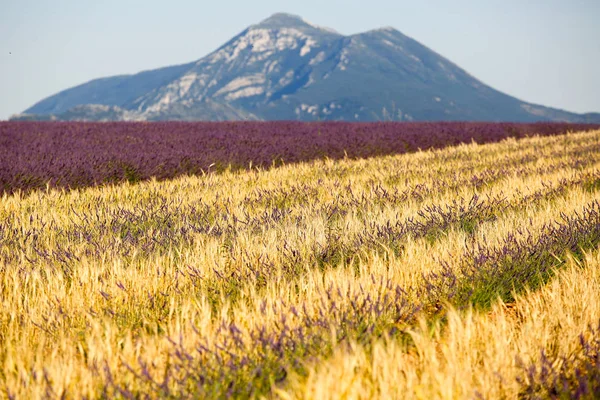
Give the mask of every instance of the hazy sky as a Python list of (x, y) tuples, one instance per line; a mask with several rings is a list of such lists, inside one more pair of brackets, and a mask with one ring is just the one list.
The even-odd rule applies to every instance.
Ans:
[(451, 60), (479, 79), (497, 89), (527, 101), (577, 112), (600, 111), (600, 0), (410, 0), (296, 0), (209, 1), (179, 0), (162, 1), (150, 0), (0, 0), (0, 120), (22, 111), (47, 96), (95, 78), (128, 73), (197, 60), (212, 51), (251, 24), (256, 23), (276, 12), (286, 12), (300, 15), (312, 23), (333, 28), (343, 34), (350, 34), (384, 26), (392, 26)]

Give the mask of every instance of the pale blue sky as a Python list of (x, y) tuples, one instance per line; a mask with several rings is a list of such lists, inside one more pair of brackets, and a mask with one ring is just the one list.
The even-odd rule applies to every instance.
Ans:
[(523, 100), (577, 112), (600, 111), (600, 0), (433, 0), (429, 1), (377, 0), (300, 0), (296, 1), (270, 0), (237, 1), (227, 0), (200, 1), (184, 0), (157, 1), (153, 0), (0, 0), (0, 119), (4, 119), (59, 91), (96, 78), (188, 62), (201, 58), (247, 27), (278, 11), (298, 14), (313, 23), (333, 28), (343, 34), (351, 34), (383, 26), (392, 26), (448, 58), (485, 83)]

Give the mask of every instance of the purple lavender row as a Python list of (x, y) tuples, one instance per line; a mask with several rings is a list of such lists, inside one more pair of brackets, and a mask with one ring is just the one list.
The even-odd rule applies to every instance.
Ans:
[(180, 175), (222, 170), (227, 168), (244, 169), (252, 165), (266, 168), (283, 163), (292, 163), (328, 157), (332, 159), (357, 158), (404, 153), (422, 149), (439, 148), (474, 141), (480, 143), (494, 142), (510, 137), (520, 138), (535, 135), (556, 135), (571, 131), (598, 129), (600, 125), (579, 124), (543, 123), (532, 124), (447, 122), (433, 123), (355, 123), (247, 122), (193, 123), (175, 122), (131, 123), (0, 122), (0, 193), (43, 188), (47, 185), (71, 188), (126, 181), (136, 181), (150, 178), (167, 179)]
[(600, 202), (595, 201), (572, 215), (562, 215), (562, 221), (556, 221), (543, 227), (540, 234), (533, 234), (529, 232), (518, 232), (508, 235), (500, 246), (496, 248), (477, 245), (467, 250), (462, 257), (457, 270), (446, 263), (442, 264), (442, 270), (437, 273), (431, 273), (424, 277), (427, 283), (420, 289), (422, 294), (427, 294), (428, 304), (423, 305), (432, 312), (443, 311), (443, 303), (448, 301), (455, 306), (461, 308), (472, 306), (476, 308), (487, 308), (499, 297), (505, 302), (511, 302), (515, 292), (519, 292), (527, 287), (535, 289), (543, 285), (552, 277), (555, 270), (565, 262), (563, 257), (567, 252), (577, 259), (583, 260), (585, 250), (596, 249), (600, 242)]

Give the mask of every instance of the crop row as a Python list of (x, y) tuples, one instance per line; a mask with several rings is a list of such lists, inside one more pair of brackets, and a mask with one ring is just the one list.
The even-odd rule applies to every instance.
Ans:
[[(600, 242), (600, 203), (594, 202), (581, 211), (548, 226), (540, 234), (529, 234), (522, 242), (509, 235), (501, 247), (478, 249), (476, 253), (467, 252), (463, 258), (468, 268), (460, 277), (450, 270), (430, 275), (420, 291), (417, 301), (411, 301), (406, 291), (388, 280), (377, 281), (375, 276), (367, 277), (380, 289), (379, 293), (367, 293), (361, 286), (355, 291), (330, 286), (323, 295), (316, 314), (307, 312), (306, 305), (274, 310), (281, 316), (274, 326), (260, 326), (247, 333), (233, 323), (222, 324), (216, 337), (204, 338), (197, 331), (196, 346), (188, 348), (175, 338), (171, 338), (172, 348), (169, 368), (165, 371), (152, 371), (149, 360), (139, 359), (138, 364), (127, 366), (133, 380), (137, 381), (137, 390), (132, 390), (129, 384), (115, 381), (113, 372), (107, 367), (100, 370), (107, 377), (105, 391), (111, 395), (118, 394), (126, 398), (138, 398), (141, 394), (157, 397), (177, 398), (190, 396), (211, 397), (245, 397), (267, 393), (273, 384), (283, 381), (290, 370), (302, 374), (305, 362), (314, 357), (321, 358), (329, 355), (333, 347), (347, 341), (367, 344), (376, 337), (401, 335), (404, 328), (411, 324), (419, 310), (430, 312), (430, 303), (448, 300), (460, 306), (467, 301), (489, 308), (491, 298), (499, 295), (507, 301), (507, 296), (540, 279), (547, 280), (552, 269), (562, 264), (566, 251), (577, 252), (596, 248)], [(432, 312), (438, 314), (443, 310), (439, 308)], [(507, 291), (502, 293), (497, 285)]]
[(597, 399), (600, 393), (600, 291), (600, 253), (594, 249), (582, 259), (567, 258), (565, 265), (547, 284), (535, 291), (529, 290), (516, 296), (515, 303), (497, 302), (491, 309), (474, 312), (468, 311), (449, 310), (444, 319), (436, 321), (422, 321), (410, 330), (411, 345), (407, 346), (394, 339), (380, 338), (368, 344), (353, 344), (341, 346), (327, 359), (309, 364), (305, 373), (292, 375), (287, 379), (292, 382), (277, 390), (277, 394), (286, 399), (338, 399), (341, 393), (356, 393), (358, 398), (396, 398), (400, 392), (404, 398), (565, 399)]
[[(314, 214), (323, 216), (328, 224), (324, 242), (312, 241), (308, 243), (292, 244), (282, 237), (278, 242), (276, 254), (266, 252), (257, 254), (243, 252), (236, 256), (236, 251), (230, 248), (227, 253), (232, 258), (226, 269), (216, 273), (215, 279), (220, 280), (219, 276), (225, 275), (237, 282), (253, 279), (260, 282), (274, 273), (284, 271), (286, 276), (296, 276), (305, 265), (316, 265), (323, 268), (349, 262), (359, 255), (385, 250), (400, 254), (407, 239), (427, 238), (431, 243), (441, 237), (451, 229), (459, 229), (471, 235), (481, 223), (495, 220), (508, 211), (515, 212), (541, 204), (545, 204), (567, 193), (570, 189), (580, 187), (593, 192), (600, 187), (600, 174), (596, 171), (579, 174), (570, 179), (562, 179), (554, 185), (544, 185), (541, 189), (509, 199), (500, 195), (484, 198), (476, 194), (469, 199), (457, 198), (450, 204), (427, 204), (418, 210), (415, 217), (382, 223), (370, 222), (369, 205), (381, 206), (399, 204), (394, 196), (382, 196), (383, 188), (377, 187), (372, 192), (376, 197), (355, 197), (351, 191), (347, 193), (347, 199), (323, 204), (313, 209)], [(21, 263), (21, 268), (34, 267), (44, 261), (58, 264), (66, 275), (84, 257), (99, 257), (108, 253), (127, 258), (137, 252), (144, 254), (166, 250), (173, 246), (190, 246), (198, 235), (215, 238), (225, 244), (234, 245), (241, 234), (259, 235), (264, 231), (284, 223), (300, 226), (307, 225), (310, 215), (293, 215), (288, 208), (268, 207), (260, 214), (237, 216), (228, 210), (206, 204), (183, 206), (156, 197), (141, 207), (130, 209), (119, 208), (101, 217), (97, 214), (72, 212), (71, 227), (65, 230), (56, 228), (42, 217), (30, 215), (29, 223), (35, 226), (24, 231), (20, 220), (9, 218), (0, 223), (0, 261)], [(346, 231), (339, 221), (353, 210), (360, 210), (361, 227)], [(50, 247), (45, 244), (49, 235), (70, 246), (56, 244)], [(380, 198), (388, 199), (387, 203), (373, 201)]]
[[(509, 291), (532, 283), (532, 277), (543, 276), (559, 264), (564, 250), (577, 251), (596, 247), (600, 239), (598, 205), (594, 202), (580, 214), (576, 213), (560, 222), (544, 227), (539, 234), (531, 234), (520, 240), (509, 234), (502, 245), (496, 248), (479, 248), (465, 252), (458, 274), (449, 268), (438, 274), (429, 275), (421, 288), (417, 288), (418, 302), (406, 291), (391, 281), (373, 276), (368, 277), (379, 290), (376, 294), (360, 288), (352, 289), (330, 286), (322, 295), (316, 311), (307, 311), (306, 303), (272, 309), (281, 317), (276, 324), (256, 327), (249, 332), (232, 322), (224, 323), (213, 337), (203, 338), (199, 333), (194, 349), (186, 348), (179, 339), (172, 337), (171, 368), (159, 373), (150, 366), (151, 362), (140, 357), (136, 365), (127, 365), (134, 387), (115, 377), (118, 373), (105, 365), (97, 365), (98, 370), (106, 379), (105, 394), (110, 397), (117, 394), (127, 398), (135, 398), (145, 394), (151, 397), (185, 397), (193, 394), (210, 397), (254, 395), (267, 392), (273, 384), (284, 380), (288, 372), (301, 373), (306, 360), (315, 357), (326, 357), (337, 343), (349, 340), (366, 342), (381, 335), (400, 334), (403, 327), (411, 323), (419, 310), (426, 310), (440, 313), (439, 302), (449, 300), (459, 306), (472, 302), (489, 305), (489, 298), (500, 295), (507, 301), (506, 293), (499, 293), (497, 288), (502, 287)], [(464, 204), (456, 203), (446, 206), (429, 206), (423, 209), (421, 221), (407, 220), (403, 229), (412, 229), (412, 236), (426, 236), (434, 230), (433, 240), (452, 225), (472, 231), (474, 224), (493, 218), (509, 209), (548, 201), (572, 187), (596, 186), (597, 176), (592, 174), (569, 182), (561, 181), (556, 187), (547, 187), (515, 201), (500, 199), (479, 200), (476, 196)], [(201, 273), (191, 268), (175, 281), (187, 276), (192, 285), (198, 285), (197, 291), (203, 291), (206, 282)], [(214, 285), (223, 285), (223, 281), (244, 282), (248, 279), (234, 271), (227, 272), (227, 276), (217, 274)], [(104, 293), (107, 314), (116, 319), (122, 318), (110, 294)], [(389, 240), (401, 242), (403, 235), (397, 232)], [(288, 267), (303, 265), (304, 260), (293, 260)], [(301, 271), (290, 270), (286, 273), (293, 277)], [(155, 211), (149, 213), (161, 220), (161, 214)], [(273, 272), (265, 270), (261, 273), (266, 277)], [(364, 233), (380, 231), (368, 228)], [(339, 254), (347, 254), (351, 249), (345, 249)], [(328, 266), (335, 266), (336, 262), (328, 261)], [(338, 239), (330, 241), (333, 246)], [(331, 332), (337, 332), (332, 339)]]
[(523, 124), (499, 123), (309, 123), (287, 122), (185, 123), (80, 123), (0, 122), (0, 193), (21, 190), (27, 191), (52, 186), (72, 188), (125, 181), (135, 182), (153, 177), (165, 179), (181, 175), (197, 174), (226, 169), (266, 168), (276, 165), (319, 159), (362, 158), (415, 151), (419, 149), (440, 148), (474, 141), (478, 143), (496, 142), (510, 137), (519, 138), (536, 135), (554, 135), (598, 127), (593, 125), (551, 123)]

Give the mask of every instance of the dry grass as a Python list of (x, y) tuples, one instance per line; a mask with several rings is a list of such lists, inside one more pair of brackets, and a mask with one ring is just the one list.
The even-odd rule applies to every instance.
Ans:
[[(586, 239), (585, 269), (574, 266), (585, 257), (577, 253), (566, 269), (537, 291), (517, 296), (513, 311), (500, 304), (473, 312), (445, 298), (431, 300), (451, 303), (435, 316), (428, 307), (419, 307), (429, 275), (447, 265), (462, 280), (462, 266), (473, 248), (496, 249), (509, 237), (543, 237), (547, 225), (561, 220), (561, 215), (574, 215), (600, 199), (600, 131), (483, 145), (467, 145), (436, 151), (364, 160), (323, 161), (269, 170), (218, 174), (73, 191), (43, 191), (0, 198), (0, 391), (13, 398), (130, 396), (173, 397), (276, 396), (314, 398), (470, 398), (479, 393), (485, 398), (514, 398), (524, 386), (517, 381), (516, 357), (535, 363), (542, 347), (559, 355), (571, 352), (588, 324), (597, 323), (600, 315), (598, 243)], [(475, 210), (468, 207), (475, 194), (483, 205)], [(556, 268), (563, 265), (565, 255), (555, 253)], [(399, 296), (376, 304), (376, 298)], [(392, 309), (401, 300), (406, 308)], [(258, 339), (259, 331), (270, 338)]]
[(584, 264), (571, 259), (564, 270), (548, 284), (537, 292), (528, 292), (518, 297), (514, 304), (508, 305), (501, 302), (495, 304), (489, 313), (449, 311), (446, 325), (430, 326), (424, 319), (410, 332), (415, 345), (409, 349), (390, 339), (376, 340), (367, 347), (354, 343), (336, 350), (331, 358), (310, 367), (308, 377), (294, 377), (288, 386), (277, 393), (283, 398), (333, 399), (337, 398), (360, 399), (382, 398), (452, 399), (479, 397), (487, 399), (518, 398), (523, 389), (518, 378), (525, 378), (522, 364), (538, 363), (543, 349), (549, 357), (580, 352), (579, 335), (598, 325), (600, 316), (600, 255), (597, 251), (586, 257)]

